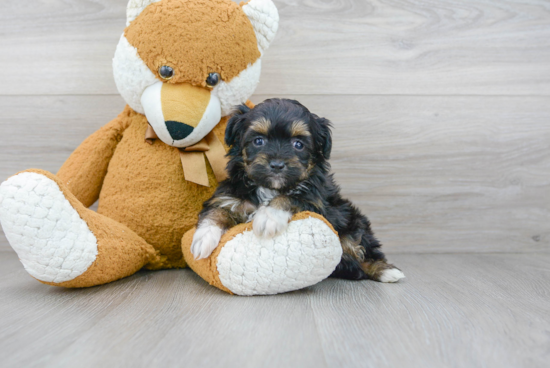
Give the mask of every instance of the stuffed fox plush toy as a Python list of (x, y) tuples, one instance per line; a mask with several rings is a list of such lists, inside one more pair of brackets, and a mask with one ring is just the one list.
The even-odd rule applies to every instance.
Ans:
[[(239, 225), (225, 234), (215, 252), (207, 259), (195, 260), (190, 251), (193, 229), (203, 202), (211, 196), (218, 182), (225, 178), (226, 150), (223, 139), (227, 118), (233, 106), (247, 101), (259, 82), (262, 56), (274, 37), (278, 26), (278, 12), (271, 0), (255, 0), (239, 5), (229, 0), (130, 0), (127, 12), (127, 26), (119, 42), (113, 62), (116, 85), (128, 105), (120, 115), (84, 141), (71, 155), (56, 175), (42, 170), (28, 170), (11, 177), (0, 186), (0, 220), (7, 238), (30, 275), (44, 284), (73, 288), (100, 285), (131, 275), (143, 268), (155, 270), (190, 266), (209, 283), (227, 292), (244, 295), (280, 293), (309, 286), (329, 276), (340, 260), (342, 252), (337, 236), (331, 226), (319, 215), (299, 213), (290, 224), (287, 231), (274, 239), (256, 239), (249, 224)], [(98, 212), (87, 209), (99, 199)]]

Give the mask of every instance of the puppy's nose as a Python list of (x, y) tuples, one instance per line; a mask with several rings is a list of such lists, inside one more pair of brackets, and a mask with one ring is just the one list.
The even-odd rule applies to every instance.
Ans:
[(270, 161), (270, 166), (272, 170), (276, 171), (280, 171), (284, 169), (285, 167), (285, 162), (281, 160), (274, 160)]
[(193, 131), (194, 129), (192, 126), (182, 123), (174, 121), (166, 121), (165, 123), (168, 131), (173, 140), (180, 140), (185, 138), (190, 135)]

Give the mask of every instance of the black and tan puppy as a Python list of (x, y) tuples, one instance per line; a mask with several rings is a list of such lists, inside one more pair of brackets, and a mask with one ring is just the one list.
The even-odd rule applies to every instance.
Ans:
[(207, 258), (217, 246), (223, 233), (236, 224), (252, 221), (255, 234), (260, 237), (274, 237), (285, 230), (292, 215), (302, 211), (311, 211), (323, 215), (338, 232), (343, 249), (343, 258), (331, 276), (353, 280), (368, 279), (385, 282), (396, 282), (405, 276), (402, 272), (387, 262), (384, 255), (380, 250), (381, 245), (374, 236), (367, 218), (349, 201), (341, 197), (339, 188), (334, 182), (328, 161), (332, 146), (330, 122), (313, 114), (297, 101), (271, 98), (251, 109), (242, 104), (228, 123), (225, 140), (231, 148), (229, 152), (230, 161), (228, 167), (229, 178), (221, 183), (212, 198), (206, 202), (201, 213), (191, 249), (196, 258)]

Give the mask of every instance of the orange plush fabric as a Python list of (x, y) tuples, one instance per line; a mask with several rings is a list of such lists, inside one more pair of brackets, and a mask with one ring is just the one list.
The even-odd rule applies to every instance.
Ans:
[(103, 180), (107, 172), (108, 165), (125, 130), (129, 125), (131, 121), (128, 117), (132, 114), (132, 110), (127, 106), (120, 115), (88, 138), (73, 152), (57, 174), (59, 178), (78, 199), (87, 207), (91, 206), (98, 198), (103, 184)]
[[(126, 225), (159, 251), (162, 257), (162, 262), (147, 266), (154, 269), (161, 268), (186, 267), (182, 255), (180, 246), (181, 236), (196, 223), (198, 213), (202, 208), (202, 203), (212, 195), (215, 189), (217, 182), (211, 168), (207, 165), (210, 187), (205, 187), (185, 180), (177, 148), (169, 146), (158, 140), (149, 145), (144, 139), (147, 128), (147, 121), (143, 115), (133, 112), (128, 117), (130, 122), (110, 162), (109, 167), (100, 196), (99, 213)], [(225, 129), (226, 119), (223, 119), (214, 132), (219, 132)]]
[(224, 81), (230, 81), (249, 65), (253, 63), (261, 56), (254, 31), (248, 18), (236, 3), (219, 0), (165, 0), (150, 5), (125, 29), (125, 35), (131, 45), (137, 49), (140, 56), (149, 68), (161, 79), (158, 73), (159, 68), (164, 65), (172, 67), (176, 73), (169, 83), (187, 83), (204, 86), (209, 73), (218, 72)]
[[(31, 170), (44, 175), (57, 182), (69, 201), (87, 223), (98, 240), (99, 257), (86, 273), (72, 281), (56, 285), (68, 287), (81, 287), (92, 286), (112, 281), (132, 274), (143, 267), (150, 269), (180, 268), (186, 267), (181, 248), (181, 237), (195, 225), (202, 203), (212, 195), (218, 185), (209, 163), (207, 167), (210, 187), (201, 186), (185, 180), (178, 150), (156, 139), (152, 145), (145, 141), (145, 133), (148, 126), (146, 117), (127, 107), (118, 117), (85, 140), (61, 168), (57, 176), (41, 170)], [(223, 142), (228, 118), (224, 117), (212, 131)], [(86, 209), (99, 197), (98, 213)], [(252, 103), (246, 103), (253, 108)]]

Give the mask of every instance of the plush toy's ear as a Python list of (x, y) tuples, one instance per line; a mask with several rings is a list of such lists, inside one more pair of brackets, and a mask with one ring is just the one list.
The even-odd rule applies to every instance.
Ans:
[(321, 118), (313, 114), (313, 115), (318, 126), (318, 132), (315, 138), (317, 147), (319, 147), (322, 155), (327, 161), (330, 157), (332, 148), (332, 136), (331, 129), (332, 123), (328, 120), (324, 118)]
[(258, 44), (259, 51), (263, 54), (267, 49), (273, 40), (278, 29), (279, 17), (278, 11), (272, 0), (250, 0), (247, 4), (243, 5), (243, 10), (252, 24), (255, 31)]
[(226, 145), (230, 147), (235, 145), (242, 133), (242, 126), (245, 119), (245, 114), (251, 110), (249, 107), (243, 104), (236, 107), (232, 117), (228, 121), (225, 134), (225, 139)]
[(162, 0), (130, 0), (127, 7), (127, 24), (125, 25), (129, 26), (132, 21), (135, 20), (148, 5), (161, 1)]

